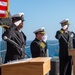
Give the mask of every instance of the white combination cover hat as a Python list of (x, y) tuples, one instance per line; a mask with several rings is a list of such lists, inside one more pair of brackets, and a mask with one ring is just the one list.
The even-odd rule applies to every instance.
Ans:
[(69, 21), (69, 19), (65, 19), (61, 21), (60, 24), (64, 23), (65, 22)]
[(19, 13), (17, 14), (16, 14), (12, 16), (12, 20), (19, 20), (24, 21), (24, 13)]
[(33, 32), (34, 33), (41, 32), (39, 33), (45, 34), (45, 27), (42, 27), (38, 29)]
[(21, 17), (23, 15), (24, 17), (24, 13), (20, 13), (13, 15), (12, 18), (15, 17)]

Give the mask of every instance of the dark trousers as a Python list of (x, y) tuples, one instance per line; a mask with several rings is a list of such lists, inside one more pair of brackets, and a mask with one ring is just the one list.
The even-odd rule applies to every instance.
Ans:
[(64, 58), (60, 57), (59, 58), (60, 61), (59, 66), (59, 75), (71, 75), (72, 65), (72, 58), (73, 57), (69, 56)]

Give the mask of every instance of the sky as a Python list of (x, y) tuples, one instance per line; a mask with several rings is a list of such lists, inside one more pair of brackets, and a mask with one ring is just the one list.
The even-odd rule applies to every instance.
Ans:
[[(9, 10), (11, 14), (12, 15), (22, 12), (26, 15), (24, 15), (25, 20), (23, 29), (22, 29), (25, 34), (27, 38), (27, 40), (33, 40), (35, 38), (35, 34), (33, 32), (38, 29), (42, 27), (45, 27), (45, 30), (48, 36), (48, 40), (56, 40), (55, 36), (56, 32), (56, 31), (61, 29), (60, 21), (64, 20), (64, 19), (68, 18), (70, 23), (69, 29), (70, 31), (74, 31), (75, 33), (75, 0), (9, 0)], [(0, 26), (0, 33), (2, 36), (2, 30)]]

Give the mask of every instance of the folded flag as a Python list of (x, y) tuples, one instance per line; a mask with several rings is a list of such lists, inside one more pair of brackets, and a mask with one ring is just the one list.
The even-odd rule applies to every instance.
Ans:
[(8, 5), (8, 0), (0, 0), (0, 18), (7, 18), (8, 16), (8, 7), (9, 3)]

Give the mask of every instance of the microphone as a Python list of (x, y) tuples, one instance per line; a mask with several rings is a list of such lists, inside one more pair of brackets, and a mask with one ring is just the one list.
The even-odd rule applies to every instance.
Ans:
[(6, 41), (8, 41), (13, 44), (17, 46), (18, 46), (18, 44), (12, 40), (10, 39), (6, 36), (5, 36), (2, 38)]
[(7, 40), (7, 36), (4, 36), (3, 39), (6, 40)]
[(6, 41), (8, 41), (12, 44), (19, 49), (26, 55), (30, 58), (30, 56), (23, 51), (23, 50), (17, 43), (10, 39), (6, 36), (5, 36), (2, 38)]

